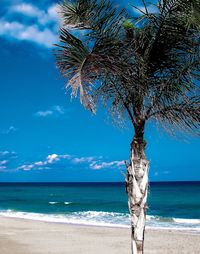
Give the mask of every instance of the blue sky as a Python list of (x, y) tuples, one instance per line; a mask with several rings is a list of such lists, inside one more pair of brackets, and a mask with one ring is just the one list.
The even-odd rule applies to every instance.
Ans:
[[(128, 160), (129, 154), (129, 147), (133, 134), (132, 128), (128, 127), (121, 129), (113, 125), (106, 109), (99, 108), (96, 116), (85, 110), (80, 104), (78, 100), (71, 100), (69, 95), (64, 88), (66, 81), (61, 78), (58, 71), (55, 67), (52, 44), (57, 42), (57, 34), (59, 23), (56, 10), (57, 1), (50, 1), (46, 0), (40, 1), (2, 0), (1, 4), (0, 17), (0, 68), (1, 72), (0, 79), (1, 90), (0, 97), (0, 178), (0, 182), (19, 181), (123, 181), (124, 164), (122, 160)], [(147, 126), (146, 139), (148, 141), (147, 156), (151, 163), (150, 176), (150, 181), (177, 180), (200, 180), (200, 163), (199, 148), (200, 142), (197, 138), (177, 139), (170, 137), (152, 123)]]

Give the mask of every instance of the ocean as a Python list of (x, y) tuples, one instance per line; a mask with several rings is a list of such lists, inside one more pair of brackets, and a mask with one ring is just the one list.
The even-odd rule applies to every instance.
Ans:
[[(130, 219), (127, 204), (127, 196), (125, 192), (125, 187), (124, 183), (0, 183), (0, 215), (3, 216), (21, 218), (44, 221), (73, 224), (119, 227), (129, 227), (130, 223)], [(155, 182), (150, 184), (149, 188), (149, 192), (147, 216), (147, 227), (152, 228), (173, 229), (177, 229), (195, 231), (200, 233), (200, 182)]]

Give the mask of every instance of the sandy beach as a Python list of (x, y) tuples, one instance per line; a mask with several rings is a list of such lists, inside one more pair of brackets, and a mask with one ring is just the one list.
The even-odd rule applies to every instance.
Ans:
[[(130, 254), (129, 239), (130, 237), (128, 229), (99, 227), (83, 226), (72, 225), (35, 221), (20, 219), (0, 217), (0, 253), (3, 254), (74, 254), (78, 253), (81, 254)], [(200, 235), (187, 232), (168, 230), (146, 230), (145, 250), (145, 254), (199, 254), (200, 244)]]

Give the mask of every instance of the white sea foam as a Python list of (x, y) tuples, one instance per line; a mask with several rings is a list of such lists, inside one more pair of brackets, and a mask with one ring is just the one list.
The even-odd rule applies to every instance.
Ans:
[(58, 202), (53, 201), (49, 202), (49, 204), (54, 205), (59, 204), (63, 204), (68, 205), (72, 203), (73, 202)]
[(72, 203), (73, 202), (64, 202), (65, 205), (68, 205)]
[[(65, 214), (52, 214), (32, 213), (22, 212), (10, 210), (0, 211), (0, 216), (3, 216), (16, 218), (20, 218), (32, 220), (37, 220), (41, 221), (62, 223), (83, 225), (100, 226), (115, 227), (128, 228), (130, 224), (130, 218), (129, 214), (125, 213), (108, 212), (100, 211), (87, 211), (73, 212)], [(147, 216), (147, 227), (157, 229), (168, 229), (187, 230), (191, 231), (200, 232), (200, 220), (198, 219), (163, 218), (156, 216), (149, 215), (151, 216)]]
[(200, 227), (200, 219), (185, 219), (177, 218), (173, 218), (174, 222), (178, 223), (193, 224), (198, 224)]
[[(119, 224), (113, 224), (112, 222), (106, 221), (101, 219), (101, 215), (107, 216), (105, 215), (110, 213), (102, 212), (89, 212), (91, 211), (85, 212), (76, 212), (69, 214), (58, 214), (60, 215), (54, 214), (48, 214), (34, 213), (20, 212), (9, 210), (6, 211), (2, 211), (0, 212), (0, 216), (2, 216), (14, 218), (19, 218), (32, 220), (36, 220), (50, 222), (64, 223), (71, 224), (87, 225), (96, 226), (120, 227), (128, 227), (127, 225)], [(113, 215), (114, 217), (114, 212)]]

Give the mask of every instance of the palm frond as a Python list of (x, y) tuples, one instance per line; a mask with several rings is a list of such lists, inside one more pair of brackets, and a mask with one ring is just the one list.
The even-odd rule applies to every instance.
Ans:
[(121, 19), (127, 15), (124, 9), (119, 11), (117, 7), (114, 7), (112, 3), (108, 0), (102, 0), (98, 1), (94, 0), (78, 0), (71, 2), (66, 0), (60, 4), (60, 13), (63, 21), (63, 25), (69, 27), (80, 29), (87, 29), (92, 31), (98, 34), (103, 32), (105, 29), (114, 28)]
[(61, 45), (55, 45), (59, 48), (55, 52), (56, 59), (57, 63), (57, 66), (61, 72), (64, 77), (68, 78), (68, 83), (67, 87), (71, 87), (72, 91), (71, 95), (76, 96), (78, 91), (80, 91), (80, 98), (82, 103), (86, 106), (92, 109), (92, 100), (90, 94), (91, 85), (87, 77), (87, 72), (85, 66), (87, 60), (90, 55), (89, 49), (77, 38), (68, 32), (66, 29), (62, 28), (61, 30), (60, 37)]
[[(111, 71), (119, 74), (120, 68), (120, 61), (117, 66), (115, 63), (117, 57), (116, 53), (119, 53), (119, 48), (121, 44), (121, 30), (124, 31), (122, 24), (125, 18), (122, 14), (125, 12), (123, 10), (119, 11), (116, 7), (113, 7), (110, 1), (103, 0), (99, 1), (90, 0), (86, 1), (78, 0), (74, 2), (64, 1), (60, 6), (65, 28), (61, 28), (60, 33), (60, 44), (56, 45), (58, 48), (55, 53), (57, 62), (57, 66), (61, 72), (61, 74), (69, 80), (69, 85), (72, 89), (72, 96), (76, 96), (78, 91), (80, 91), (80, 97), (81, 101), (85, 106), (93, 111), (95, 110), (95, 97), (91, 96), (94, 91), (95, 93), (95, 83)], [(82, 35), (83, 40), (76, 38), (73, 34), (69, 32), (69, 26), (80, 29), (89, 29), (88, 34), (86, 34), (85, 39)]]
[(70, 26), (74, 28), (85, 29), (90, 28), (90, 24), (88, 23), (88, 19), (85, 18), (91, 15), (91, 11), (96, 7), (96, 3), (94, 1), (88, 0), (68, 1), (66, 0), (61, 3), (60, 4), (60, 10), (59, 12), (62, 18), (64, 27), (65, 26)]
[[(172, 104), (167, 105), (169, 106), (164, 106), (160, 105), (160, 107), (158, 111), (154, 112), (151, 116), (151, 118), (155, 118), (154, 119), (159, 121), (164, 125), (169, 124), (179, 130), (185, 132), (185, 131), (192, 134), (197, 133), (200, 135), (200, 96), (193, 96), (191, 97), (182, 97), (182, 100)], [(169, 128), (167, 132), (171, 132), (171, 128)]]

